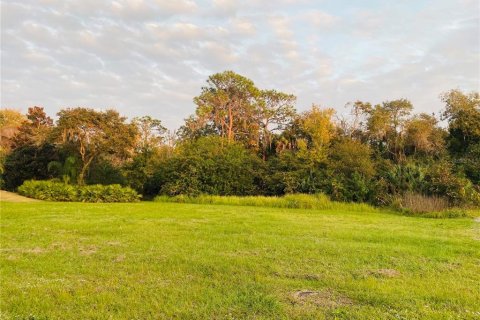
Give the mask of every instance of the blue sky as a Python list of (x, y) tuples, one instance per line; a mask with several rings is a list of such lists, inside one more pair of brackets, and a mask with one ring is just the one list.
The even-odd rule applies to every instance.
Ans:
[(152, 0), (107, 1), (3, 0), (2, 4), (1, 75), (1, 106), (25, 111), (29, 106), (40, 105), (52, 116), (62, 107), (86, 106), (101, 109), (113, 107), (128, 117), (150, 115), (160, 119), (171, 129), (176, 129), (195, 108), (192, 98), (199, 93), (208, 75), (226, 70), (233, 70), (251, 79), (262, 89), (274, 88), (297, 96), (297, 110), (305, 110), (313, 103), (345, 112), (345, 103), (359, 99), (374, 103), (401, 98), (410, 98), (418, 112), (438, 112), (443, 108), (438, 94), (456, 87), (466, 91), (480, 90), (480, 3), (476, 0), (376, 0), (353, 1), (331, 0), (310, 1), (302, 0), (256, 1), (250, 0), (178, 1)]

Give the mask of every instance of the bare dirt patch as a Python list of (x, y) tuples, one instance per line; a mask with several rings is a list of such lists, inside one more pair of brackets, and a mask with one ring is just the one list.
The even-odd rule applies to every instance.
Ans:
[(29, 248), (21, 249), (20, 252), (29, 254), (33, 254), (37, 255), (47, 253), (49, 250), (45, 248), (35, 247), (33, 248)]
[(81, 255), (88, 256), (96, 253), (98, 249), (95, 245), (89, 245), (91, 246), (81, 247), (80, 246), (79, 251)]
[(15, 193), (9, 192), (2, 190), (0, 190), (0, 202), (40, 202), (40, 200), (33, 199), (21, 196)]
[(347, 297), (334, 292), (330, 290), (317, 291), (305, 290), (300, 290), (293, 293), (293, 303), (297, 303), (301, 305), (310, 304), (325, 308), (335, 308), (343, 306), (352, 305), (353, 301)]

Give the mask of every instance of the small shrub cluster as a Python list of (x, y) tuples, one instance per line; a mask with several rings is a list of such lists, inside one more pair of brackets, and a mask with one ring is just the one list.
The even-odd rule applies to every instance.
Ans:
[(18, 187), (18, 193), (21, 195), (32, 198), (41, 200), (54, 201), (62, 201), (66, 202), (73, 201), (77, 201), (78, 197), (78, 192), (77, 187), (71, 185), (58, 182), (50, 181), (46, 181), (26, 180), (22, 185)]
[(45, 181), (27, 180), (18, 189), (18, 193), (27, 197), (41, 200), (52, 201), (60, 201), (69, 202), (73, 201), (84, 202), (134, 202), (139, 201), (140, 197), (136, 191), (128, 187), (123, 187), (117, 184), (109, 185), (96, 185), (76, 186), (54, 181)]
[(286, 208), (308, 209), (327, 210), (364, 211), (371, 211), (375, 210), (371, 205), (360, 203), (347, 203), (332, 201), (325, 194), (288, 194), (282, 197), (270, 196), (247, 196), (243, 197), (237, 196), (222, 196), (208, 195), (190, 196), (180, 195), (172, 197), (163, 195), (155, 197), (155, 201), (160, 202), (170, 202), (182, 203), (205, 204), (228, 205), (248, 206)]

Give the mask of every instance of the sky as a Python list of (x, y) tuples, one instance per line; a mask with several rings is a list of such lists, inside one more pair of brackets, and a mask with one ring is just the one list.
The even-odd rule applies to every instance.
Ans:
[(345, 103), (358, 100), (374, 103), (402, 98), (411, 100), (417, 112), (439, 112), (443, 106), (438, 96), (447, 90), (480, 91), (480, 1), (476, 0), (296, 0), (224, 0), (202, 1), (178, 0), (137, 0), (113, 1), (87, 0), (72, 1), (60, 0), (2, 0), (1, 13), (1, 106), (26, 112), (29, 106), (43, 106), (49, 115), (54, 116), (61, 108), (82, 106), (100, 109), (114, 108), (127, 117), (148, 115), (160, 119), (168, 129), (177, 129), (186, 117), (194, 112), (193, 96), (199, 95), (209, 75), (230, 69), (252, 80), (260, 89), (275, 89), (297, 96), (297, 111), (306, 110), (314, 103), (323, 107), (333, 107), (340, 113), (346, 113)]

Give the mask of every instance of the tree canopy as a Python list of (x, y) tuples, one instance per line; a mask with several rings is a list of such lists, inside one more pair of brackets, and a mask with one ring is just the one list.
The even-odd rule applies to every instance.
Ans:
[(400, 203), (405, 196), (412, 193), (430, 197), (439, 197), (452, 205), (480, 205), (480, 96), (478, 92), (468, 93), (453, 89), (440, 95), (444, 106), (441, 116), (415, 112), (413, 104), (404, 98), (374, 103), (358, 100), (348, 104), (349, 115), (341, 117), (333, 108), (316, 104), (297, 113), (295, 95), (274, 89), (261, 89), (251, 80), (230, 70), (211, 75), (194, 100), (195, 110), (176, 133), (168, 132), (160, 120), (147, 115), (129, 120), (114, 110), (99, 111), (82, 107), (61, 109), (55, 122), (39, 107), (29, 108), (26, 116), (8, 108), (0, 111), (1, 136), (1, 186), (14, 189), (26, 179), (57, 179), (68, 183), (87, 184), (91, 183), (128, 185), (147, 197), (159, 194), (178, 195), (216, 194), (221, 195), (281, 195), (287, 193), (324, 193), (336, 200), (366, 202), (381, 205)]

